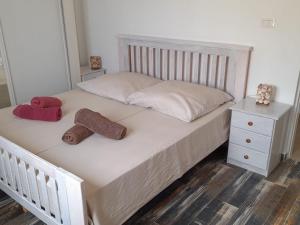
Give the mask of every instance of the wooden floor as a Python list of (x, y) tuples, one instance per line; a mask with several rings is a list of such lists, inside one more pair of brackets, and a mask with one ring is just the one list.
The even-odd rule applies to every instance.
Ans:
[(35, 217), (30, 213), (28, 212), (24, 212), (24, 211), (20, 205), (15, 202), (10, 198), (2, 192), (0, 192), (0, 225), (46, 225), (43, 223)]
[[(269, 225), (293, 225), (300, 224), (300, 164), (290, 160), (284, 162), (274, 171), (270, 177), (266, 179), (263, 176), (226, 164), (224, 152), (222, 149), (200, 163), (144, 207), (123, 225), (221, 225), (225, 224), (232, 225), (258, 225), (262, 224)], [(20, 206), (2, 194), (2, 199), (11, 203), (7, 204), (0, 203), (0, 224), (11, 225), (25, 224), (42, 225), (38, 220), (28, 213), (24, 214)], [(21, 216), (26, 219), (21, 220)], [(33, 221), (31, 224), (27, 221)]]

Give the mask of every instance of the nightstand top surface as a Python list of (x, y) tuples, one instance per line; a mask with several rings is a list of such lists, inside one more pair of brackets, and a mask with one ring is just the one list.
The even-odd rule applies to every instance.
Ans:
[(97, 70), (93, 70), (88, 66), (81, 66), (80, 68), (80, 72), (81, 76), (82, 76), (93, 73), (102, 72), (107, 71), (105, 70), (107, 69), (103, 68)]
[(286, 104), (277, 102), (271, 102), (270, 105), (264, 106), (266, 105), (257, 105), (256, 103), (256, 99), (252, 97), (247, 97), (236, 104), (229, 109), (231, 109), (235, 111), (244, 112), (250, 114), (258, 115), (264, 117), (270, 118), (276, 120), (277, 120), (283, 115), (291, 109), (291, 105)]

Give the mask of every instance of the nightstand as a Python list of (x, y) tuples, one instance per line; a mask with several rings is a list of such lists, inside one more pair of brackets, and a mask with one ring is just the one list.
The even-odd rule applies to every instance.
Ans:
[(229, 163), (266, 176), (268, 176), (279, 163), (281, 159), (286, 131), (287, 123), (291, 106), (289, 105), (277, 102), (273, 102), (267, 106), (256, 104), (255, 98), (246, 97), (247, 98), (239, 102), (231, 108), (232, 112), (230, 134), (228, 155), (227, 162)]
[(106, 74), (106, 69), (104, 68), (97, 70), (93, 70), (89, 68), (91, 67), (87, 66), (84, 66), (80, 67), (80, 69), (81, 81), (85, 81), (93, 79), (98, 77), (104, 74)]

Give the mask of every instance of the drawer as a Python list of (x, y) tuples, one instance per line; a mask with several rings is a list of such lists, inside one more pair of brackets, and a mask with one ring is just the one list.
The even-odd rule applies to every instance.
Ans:
[(249, 114), (236, 111), (232, 111), (232, 120), (231, 122), (232, 126), (244, 129), (261, 134), (267, 135), (268, 136), (272, 136), (274, 124), (274, 120), (272, 119), (267, 118), (258, 116), (256, 116)]
[(234, 143), (235, 144), (241, 145), (245, 147), (254, 149), (263, 153), (269, 154), (269, 151), (271, 143), (271, 137), (259, 134), (249, 131), (234, 127), (231, 127), (230, 134), (230, 142)]
[(258, 152), (250, 150), (244, 147), (230, 143), (229, 145), (228, 158), (250, 165), (261, 169), (266, 170), (267, 167), (268, 155)]

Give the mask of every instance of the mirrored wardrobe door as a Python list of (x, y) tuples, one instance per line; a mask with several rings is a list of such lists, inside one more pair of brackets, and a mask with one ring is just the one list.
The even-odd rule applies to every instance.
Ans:
[(7, 107), (11, 105), (9, 93), (8, 88), (7, 82), (6, 80), (4, 66), (3, 59), (0, 52), (0, 109), (3, 108)]
[(71, 80), (64, 23), (63, 13), (62, 0), (20, 0), (10, 0), (8, 1), (0, 1), (0, 18), (2, 25), (2, 30), (9, 67), (17, 105), (18, 104), (28, 101), (34, 96), (49, 95), (54, 95), (71, 89)]

